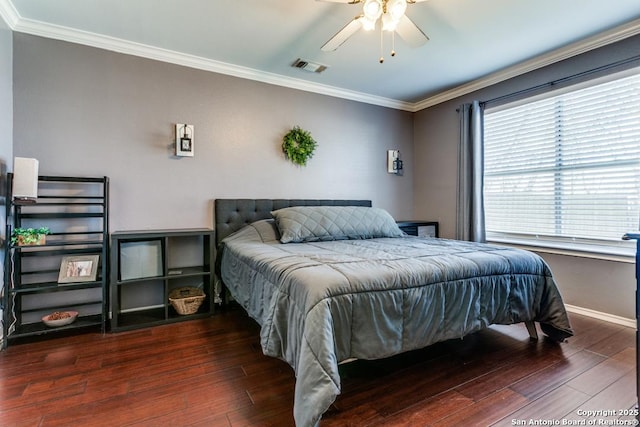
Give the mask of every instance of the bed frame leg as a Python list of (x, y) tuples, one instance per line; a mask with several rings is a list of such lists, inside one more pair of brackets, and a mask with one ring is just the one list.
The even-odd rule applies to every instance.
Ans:
[(536, 327), (534, 321), (524, 321), (525, 325), (530, 336), (531, 341), (532, 340), (538, 340), (538, 335)]

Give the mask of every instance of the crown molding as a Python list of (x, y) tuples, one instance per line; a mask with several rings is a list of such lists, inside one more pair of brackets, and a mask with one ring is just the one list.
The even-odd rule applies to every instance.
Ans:
[(640, 34), (640, 19), (631, 22), (540, 56), (451, 89), (417, 102), (408, 102), (345, 89), (280, 75), (151, 46), (112, 37), (28, 19), (21, 17), (10, 0), (0, 0), (0, 15), (13, 31), (90, 46), (116, 52), (237, 77), (304, 91), (410, 112), (416, 112), (506, 80), (600, 47)]
[(414, 104), (414, 112), (442, 103), (515, 77), (578, 55), (622, 40), (640, 33), (640, 19), (638, 19), (610, 30), (568, 45), (527, 61), (522, 62), (484, 77), (443, 92), (418, 102)]
[(20, 17), (17, 11), (13, 5), (9, 0), (0, 0), (0, 17), (6, 22), (9, 27), (13, 30), (18, 21)]
[(192, 55), (160, 48), (103, 35), (20, 17), (18, 13), (9, 0), (0, 0), (0, 13), (13, 31), (94, 47), (116, 52), (165, 62), (188, 67), (237, 77), (324, 95), (401, 110), (412, 111), (414, 107), (413, 103), (373, 95), (332, 86), (289, 77)]

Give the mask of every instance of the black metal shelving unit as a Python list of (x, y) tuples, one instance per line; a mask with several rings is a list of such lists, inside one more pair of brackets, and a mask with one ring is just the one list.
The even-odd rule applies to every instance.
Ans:
[[(197, 229), (176, 229), (125, 231), (111, 233), (111, 266), (110, 271), (111, 331), (115, 332), (210, 316), (214, 308), (213, 287), (214, 279), (215, 233), (213, 229), (201, 228)], [(180, 287), (197, 287), (204, 291), (206, 298), (194, 314), (179, 314), (169, 302), (168, 297), (172, 290)], [(141, 252), (135, 252), (131, 258), (126, 258), (125, 246), (139, 243), (142, 248)], [(143, 266), (148, 267), (143, 271), (136, 271), (132, 273), (125, 273), (129, 266)], [(136, 296), (145, 302), (135, 302)]]
[[(38, 198), (34, 201), (12, 200), (13, 174), (9, 173), (7, 179), (6, 235), (4, 267), (3, 318), (4, 348), (8, 345), (9, 340), (70, 331), (77, 328), (98, 327), (104, 333), (106, 329), (108, 309), (108, 294), (107, 290), (109, 245), (108, 217), (109, 211), (109, 177), (38, 176)], [(57, 283), (63, 257), (83, 255), (98, 255), (99, 264), (95, 280), (70, 283)], [(10, 237), (14, 229), (19, 227), (26, 228), (48, 227), (51, 231), (44, 245), (32, 246), (18, 246), (11, 243)], [(75, 310), (79, 312), (78, 318), (71, 324), (54, 328), (46, 326), (40, 318), (53, 311)]]

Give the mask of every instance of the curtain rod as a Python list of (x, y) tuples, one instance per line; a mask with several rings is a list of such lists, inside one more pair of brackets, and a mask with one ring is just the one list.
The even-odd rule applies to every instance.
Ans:
[(550, 87), (576, 79), (607, 70), (625, 65), (640, 60), (640, 55), (635, 55), (635, 56), (609, 64), (585, 71), (549, 82), (541, 84), (525, 89), (480, 102), (483, 105), (515, 97), (547, 87)]

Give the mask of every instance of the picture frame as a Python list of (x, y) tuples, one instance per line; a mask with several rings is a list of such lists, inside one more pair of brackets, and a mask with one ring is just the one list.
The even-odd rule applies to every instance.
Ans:
[(88, 282), (96, 281), (99, 261), (99, 255), (81, 255), (79, 256), (66, 256), (62, 258), (61, 263), (58, 280), (58, 283), (65, 283)]
[(163, 257), (164, 251), (162, 239), (152, 238), (147, 240), (121, 241), (119, 250), (120, 254), (119, 265), (120, 263), (120, 274), (119, 280), (128, 280), (155, 277), (159, 277), (163, 275)]

